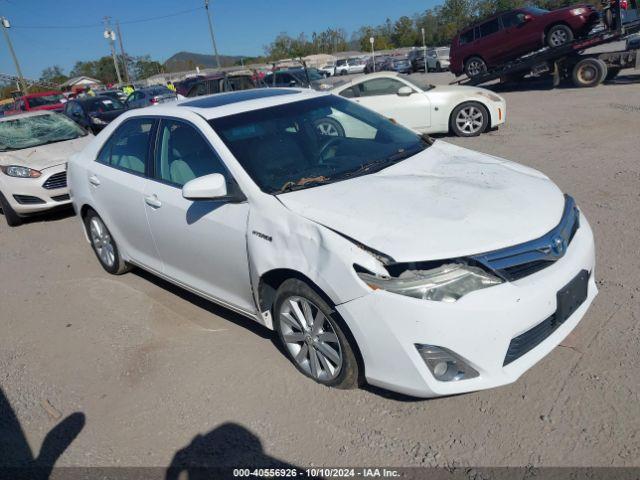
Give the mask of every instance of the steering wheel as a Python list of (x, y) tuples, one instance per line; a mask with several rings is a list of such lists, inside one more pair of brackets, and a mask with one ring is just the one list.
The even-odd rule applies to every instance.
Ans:
[(332, 147), (337, 145), (341, 141), (343, 137), (332, 137), (321, 147), (319, 155), (321, 163), (325, 165), (329, 163), (324, 157), (327, 151)]

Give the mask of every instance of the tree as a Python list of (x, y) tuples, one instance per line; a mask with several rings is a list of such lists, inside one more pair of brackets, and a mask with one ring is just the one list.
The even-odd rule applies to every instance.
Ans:
[(43, 70), (39, 81), (55, 84), (61, 84), (65, 82), (69, 78), (64, 73), (62, 68), (57, 65), (53, 65), (55, 66), (48, 67)]
[(157, 61), (151, 59), (149, 55), (145, 55), (143, 56), (135, 57), (133, 58), (131, 71), (130, 71), (135, 79), (143, 79), (159, 73), (163, 70), (163, 66)]
[(417, 45), (419, 41), (418, 30), (415, 28), (414, 23), (408, 16), (402, 16), (395, 22), (393, 30), (392, 39), (395, 45), (400, 47)]

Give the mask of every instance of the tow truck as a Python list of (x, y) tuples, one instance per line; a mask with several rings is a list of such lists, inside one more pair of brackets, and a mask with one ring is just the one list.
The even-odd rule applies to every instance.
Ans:
[(633, 68), (640, 69), (640, 48), (626, 48), (622, 50), (607, 52), (585, 53), (586, 49), (622, 40), (631, 35), (640, 31), (640, 16), (628, 22), (622, 21), (622, 0), (611, 0), (611, 4), (608, 8), (613, 10), (614, 21), (605, 22), (587, 36), (554, 48), (548, 47), (501, 64), (473, 77), (463, 77), (450, 83), (465, 85), (480, 85), (498, 79), (501, 83), (521, 79), (528, 75), (539, 77), (550, 73), (553, 79), (553, 86), (557, 87), (564, 79), (571, 79), (576, 87), (595, 87), (604, 81), (614, 79), (622, 69)]

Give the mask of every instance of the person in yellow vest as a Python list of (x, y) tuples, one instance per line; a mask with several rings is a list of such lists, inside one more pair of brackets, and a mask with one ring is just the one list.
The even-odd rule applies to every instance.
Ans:
[(90, 86), (88, 86), (85, 91), (86, 95), (91, 97), (95, 96), (95, 92), (92, 90)]
[(127, 97), (133, 93), (135, 89), (134, 89), (132, 85), (125, 85), (122, 89), (123, 92)]
[(174, 92), (176, 92), (176, 88), (172, 81), (168, 80), (166, 85), (168, 89)]

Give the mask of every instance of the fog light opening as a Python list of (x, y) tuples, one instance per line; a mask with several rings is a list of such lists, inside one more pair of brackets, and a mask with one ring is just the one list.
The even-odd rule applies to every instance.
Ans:
[(416, 344), (415, 347), (432, 374), (436, 380), (444, 382), (458, 381), (478, 377), (479, 373), (474, 368), (469, 365), (460, 357), (453, 352), (443, 347), (428, 345)]

